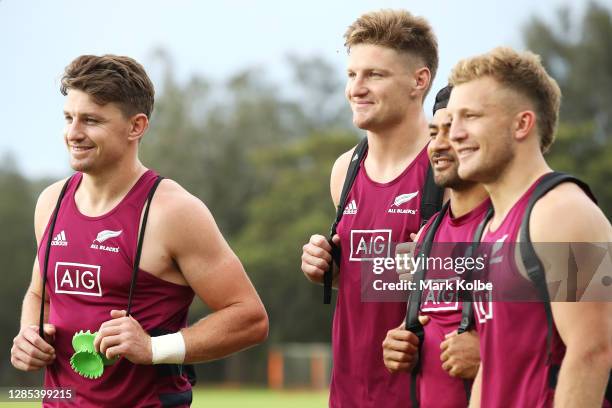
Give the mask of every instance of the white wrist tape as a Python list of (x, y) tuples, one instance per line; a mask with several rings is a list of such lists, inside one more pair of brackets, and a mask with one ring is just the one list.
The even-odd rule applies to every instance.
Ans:
[(180, 332), (154, 337), (151, 337), (152, 359), (152, 364), (182, 364), (184, 361), (186, 350), (184, 339)]

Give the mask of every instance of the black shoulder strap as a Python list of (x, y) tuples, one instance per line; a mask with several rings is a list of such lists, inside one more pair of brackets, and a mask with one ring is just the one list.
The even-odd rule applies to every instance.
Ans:
[(39, 320), (39, 336), (44, 339), (44, 316), (45, 296), (45, 292), (47, 280), (47, 274), (48, 264), (54, 230), (60, 207), (68, 186), (73, 176), (71, 176), (66, 181), (63, 186), (56, 203), (55, 208), (52, 214), (51, 222), (48, 233), (46, 249), (43, 268), (43, 274), (42, 291)]
[[(424, 280), (427, 272), (426, 264), (421, 264), (413, 276), (413, 282), (416, 282), (417, 286), (410, 294), (407, 304), (407, 309), (405, 325), (405, 329), (416, 335), (419, 340), (419, 358), (416, 364), (411, 371), (411, 384), (410, 395), (413, 408), (419, 408), (420, 404), (417, 392), (417, 378), (420, 367), (420, 356), (421, 346), (424, 340), (424, 329), (418, 318), (420, 309), (422, 292), (420, 282)], [(436, 233), (441, 222), (448, 210), (450, 201), (447, 201), (442, 208), (427, 230), (421, 244), (418, 256), (427, 259), (430, 253)]]
[[(536, 202), (542, 197), (561, 183), (570, 182), (577, 184), (594, 202), (597, 202), (588, 185), (575, 177), (568, 174), (556, 172), (552, 172), (543, 176), (533, 192), (530, 198), (521, 222), (520, 233), (520, 242), (519, 246), (522, 260), (529, 278), (533, 283), (544, 306), (547, 322), (547, 361), (550, 365), (552, 361), (552, 342), (553, 326), (554, 322), (552, 314), (551, 302), (547, 287), (544, 268), (534, 249), (530, 236), (530, 216)], [(550, 377), (549, 383), (553, 388), (557, 379)], [(549, 370), (550, 376), (554, 375), (554, 370)]]
[[(457, 331), (459, 335), (470, 330), (473, 322), (473, 306), (471, 294), (467, 292), (462, 293), (463, 298), (462, 305), (462, 317)], [(488, 210), (485, 216), (479, 225), (474, 234), (470, 248), (470, 253), (465, 256), (472, 257), (475, 255), (481, 240), (486, 226), (494, 214), (492, 205)], [(466, 281), (471, 280), (472, 271), (470, 268), (466, 273)]]
[(153, 196), (156, 190), (163, 178), (162, 176), (158, 176), (153, 185), (149, 191), (147, 199), (144, 213), (140, 229), (140, 233), (138, 239), (137, 248), (135, 256), (129, 292), (127, 308), (127, 316), (130, 316), (133, 296), (136, 284), (137, 273), (138, 273), (143, 241), (150, 207)]
[(437, 185), (434, 180), (433, 171), (430, 163), (428, 167), (426, 178), (420, 205), (421, 213), (421, 227), (426, 224), (433, 215), (441, 210), (444, 192), (444, 188)]
[[(411, 291), (407, 305), (406, 322), (406, 330), (413, 332), (421, 340), (418, 333), (423, 334), (423, 328), (418, 319), (418, 315), (420, 307), (422, 293), (419, 282), (424, 281), (427, 271), (426, 265), (420, 264), (418, 269), (414, 272), (413, 280), (417, 285), (415, 290)], [(427, 230), (421, 244), (418, 256), (427, 258), (431, 251), (435, 235), (444, 216), (448, 210), (450, 201), (447, 201), (442, 208)]]
[(338, 225), (342, 217), (348, 196), (359, 170), (360, 165), (368, 148), (368, 142), (367, 137), (364, 137), (355, 148), (351, 161), (348, 168), (341, 194), (340, 200), (337, 206), (335, 219), (330, 229), (330, 233), (328, 241), (332, 248), (332, 261), (329, 268), (324, 274), (324, 304), (331, 304), (331, 298), (334, 262), (339, 266), (340, 262), (340, 248), (335, 245), (332, 241), (333, 236), (336, 235)]

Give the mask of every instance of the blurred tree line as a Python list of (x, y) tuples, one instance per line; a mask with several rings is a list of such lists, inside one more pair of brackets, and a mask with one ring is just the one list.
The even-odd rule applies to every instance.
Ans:
[[(141, 146), (141, 157), (146, 165), (175, 180), (204, 201), (214, 215), (223, 233), (241, 259), (267, 308), (271, 324), (269, 344), (289, 342), (329, 342), (333, 309), (322, 304), (322, 288), (307, 283), (300, 270), (301, 247), (312, 233), (326, 233), (334, 213), (329, 191), (329, 175), (334, 159), (355, 144), (360, 134), (351, 124), (348, 106), (343, 97), (344, 79), (336, 69), (320, 58), (289, 57), (287, 61), (292, 77), (290, 83), (282, 84), (270, 80), (263, 69), (249, 69), (236, 73), (221, 84), (196, 75), (183, 84), (177, 81), (170, 56), (159, 50), (156, 55), (163, 67), (164, 79), (159, 89), (151, 128)], [(559, 10), (554, 21), (547, 23), (535, 16), (523, 27), (526, 46), (540, 55), (549, 71), (559, 82), (564, 96), (557, 140), (547, 158), (555, 169), (574, 173), (590, 183), (608, 217), (612, 214), (612, 189), (607, 182), (612, 177), (612, 93), (612, 31), (611, 10), (591, 2), (581, 20), (572, 19), (568, 8)], [(39, 381), (40, 374), (20, 374), (10, 366), (9, 353), (13, 336), (17, 333), (21, 299), (29, 281), (35, 250), (32, 223), (36, 196), (50, 180), (29, 180), (20, 175), (11, 157), (4, 157), (0, 166), (0, 228), (0, 251), (4, 256), (4, 283), (0, 288), (0, 385), (23, 384)], [(201, 382), (218, 381), (265, 382), (267, 343), (229, 359), (198, 366)], [(207, 312), (206, 306), (196, 301), (190, 317), (194, 320)]]
[(561, 107), (560, 122), (555, 142), (546, 159), (553, 168), (578, 175), (589, 183), (598, 199), (600, 206), (609, 219), (612, 214), (612, 188), (609, 183), (612, 178), (612, 71), (612, 19), (610, 9), (591, 1), (581, 21), (571, 17), (571, 9), (566, 7), (557, 10), (554, 23), (550, 26), (540, 18), (534, 17), (524, 26), (524, 38), (527, 47), (541, 56), (544, 64), (550, 73), (558, 82), (563, 94)]

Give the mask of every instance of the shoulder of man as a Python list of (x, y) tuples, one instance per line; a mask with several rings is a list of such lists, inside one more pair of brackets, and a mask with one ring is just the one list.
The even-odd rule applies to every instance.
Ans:
[(39, 195), (35, 209), (34, 220), (35, 230), (37, 241), (41, 239), (45, 229), (53, 212), (62, 189), (68, 177), (55, 182), (45, 188)]
[(213, 226), (214, 222), (212, 215), (204, 203), (198, 198), (190, 193), (174, 180), (168, 179), (163, 179), (160, 183), (155, 193), (152, 201), (147, 224), (147, 230), (150, 226), (152, 231), (158, 231), (160, 237), (171, 237), (175, 234), (181, 234), (181, 231), (186, 234), (189, 226), (193, 226), (199, 228)]
[(154, 195), (149, 216), (151, 219), (160, 218), (171, 220), (184, 217), (188, 217), (192, 211), (199, 212), (207, 208), (201, 200), (189, 192), (178, 183), (171, 179), (164, 178), (160, 183)]
[(340, 155), (336, 160), (332, 168), (330, 180), (330, 189), (333, 202), (335, 207), (337, 206), (341, 196), (342, 190), (347, 173), (348, 168), (351, 162), (352, 157), (355, 150), (356, 146), (348, 151)]
[(535, 203), (530, 218), (530, 235), (533, 242), (608, 242), (612, 240), (612, 229), (608, 220), (599, 207), (585, 194), (583, 190), (574, 183), (566, 182), (557, 186)]

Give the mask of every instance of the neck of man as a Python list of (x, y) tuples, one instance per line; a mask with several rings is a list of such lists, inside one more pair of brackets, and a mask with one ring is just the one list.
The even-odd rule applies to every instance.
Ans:
[(483, 184), (490, 195), (495, 214), (489, 227), (494, 230), (501, 224), (514, 205), (525, 192), (532, 186), (535, 181), (548, 172), (552, 171), (544, 159), (539, 149), (535, 152), (535, 148), (532, 152), (517, 152), (512, 161), (504, 168), (496, 179)]
[(410, 164), (426, 145), (429, 139), (428, 123), (422, 110), (422, 106), (418, 105), (418, 109), (407, 113), (404, 120), (398, 123), (380, 130), (367, 130), (368, 144), (368, 155), (364, 164), (369, 177), (375, 181), (384, 183), (392, 180), (401, 174), (406, 167)]
[(87, 215), (92, 216), (101, 215), (111, 210), (118, 205), (140, 178), (147, 170), (137, 158), (126, 158), (120, 162), (116, 163), (112, 168), (106, 169), (100, 173), (84, 173), (83, 178), (77, 191), (75, 198), (80, 211)]
[(473, 183), (461, 189), (450, 189), (450, 208), (453, 218), (458, 218), (470, 212), (485, 201), (488, 197), (487, 191), (481, 183)]

